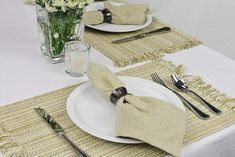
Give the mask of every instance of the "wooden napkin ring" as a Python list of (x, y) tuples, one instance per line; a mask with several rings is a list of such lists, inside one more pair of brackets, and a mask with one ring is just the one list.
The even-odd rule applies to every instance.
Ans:
[(103, 22), (106, 23), (111, 23), (112, 19), (112, 14), (110, 10), (106, 8), (103, 10), (98, 10), (102, 12), (104, 18)]
[[(128, 90), (124, 87), (120, 87), (118, 88), (112, 91), (114, 92), (111, 93), (110, 100), (111, 102), (116, 105), (116, 104), (121, 97), (128, 95), (131, 95), (126, 91)], [(125, 99), (124, 102), (125, 104)]]

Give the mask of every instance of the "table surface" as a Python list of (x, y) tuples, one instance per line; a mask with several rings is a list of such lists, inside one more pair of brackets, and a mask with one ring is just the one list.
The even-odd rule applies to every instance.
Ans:
[[(1, 2), (0, 11), (0, 15), (1, 23), (0, 28), (1, 32), (0, 41), (0, 69), (1, 73), (0, 80), (0, 106), (1, 106), (38, 95), (43, 93), (52, 91), (87, 80), (86, 76), (78, 78), (66, 75), (64, 71), (64, 63), (52, 64), (44, 58), (40, 51), (36, 20), (36, 15), (35, 8), (25, 5), (20, 1), (15, 1), (13, 4), (6, 1)], [(203, 45), (172, 54), (166, 55), (165, 58), (173, 62), (177, 65), (181, 64), (185, 64), (185, 72), (189, 74), (201, 76), (207, 83), (211, 84), (220, 91), (232, 97), (235, 97), (235, 63), (234, 61)], [(196, 157), (200, 156), (209, 157), (213, 156), (216, 157), (224, 156), (229, 157), (233, 157), (235, 153), (235, 125), (232, 126), (199, 141), (186, 146), (182, 149), (182, 157)], [(113, 67), (112, 61), (93, 48), (91, 50), (91, 61), (105, 65), (115, 72), (119, 71), (147, 63), (145, 62), (121, 68)]]

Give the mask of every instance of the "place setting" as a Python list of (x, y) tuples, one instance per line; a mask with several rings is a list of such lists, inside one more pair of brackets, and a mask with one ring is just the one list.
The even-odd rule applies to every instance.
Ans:
[[(186, 119), (185, 118), (186, 107), (198, 118), (202, 120), (207, 120), (211, 117), (205, 112), (195, 106), (174, 90), (170, 89), (156, 73), (152, 73), (151, 77), (154, 82), (144, 79), (126, 76), (120, 76), (118, 77), (106, 68), (105, 66), (92, 63), (89, 67), (88, 74), (89, 81), (84, 83), (72, 91), (66, 102), (66, 109), (69, 116), (74, 123), (82, 130), (98, 138), (112, 142), (127, 144), (136, 144), (146, 142), (169, 153), (174, 156), (180, 156), (180, 150), (179, 145), (181, 145), (185, 132)], [(222, 111), (209, 103), (193, 91), (189, 89), (186, 83), (176, 75), (172, 74), (171, 76), (172, 82), (176, 87), (191, 92), (203, 101), (200, 105), (205, 105), (214, 115), (221, 115)], [(152, 123), (158, 123), (155, 125), (164, 125), (165, 129), (160, 126), (156, 126)], [(172, 142), (174, 136), (175, 139), (177, 143)], [(173, 146), (177, 146), (178, 150), (172, 148)], [(79, 147), (79, 153), (84, 153)], [(169, 141), (173, 145), (169, 146)], [(172, 140), (167, 141), (168, 137)], [(149, 140), (150, 137), (154, 139)], [(43, 113), (47, 115), (49, 113)], [(158, 142), (160, 139), (161, 143)]]
[[(179, 51), (183, 49), (187, 49), (201, 44), (201, 41), (189, 36), (170, 26), (155, 17), (151, 16), (154, 10), (147, 2), (143, 0), (138, 3), (129, 3), (125, 1), (119, 2), (113, 1), (95, 2), (91, 4), (86, 8), (86, 12), (84, 16), (84, 22), (86, 27), (85, 36), (86, 40), (91, 46), (100, 51), (106, 56), (110, 58), (116, 65), (114, 66), (123, 67), (129, 64), (133, 64), (149, 60), (156, 58), (159, 54), (172, 53)], [(176, 40), (169, 40), (173, 38)]]
[[(200, 40), (188, 35), (152, 16), (154, 9), (147, 3), (132, 3), (121, 1), (59, 0), (31, 0), (26, 3), (35, 6), (37, 16), (36, 20), (40, 41), (39, 45), (42, 55), (51, 65), (58, 66), (63, 61), (63, 80), (77, 79), (76, 84), (52, 91), (8, 105), (0, 108), (0, 151), (7, 156), (71, 156), (86, 157), (153, 156), (171, 156), (180, 157), (185, 146), (201, 140), (234, 124), (235, 120), (234, 107), (230, 106), (234, 99), (224, 94), (204, 80), (203, 77), (191, 75), (185, 72), (186, 65), (178, 65), (163, 57), (167, 54), (177, 53), (180, 51), (190, 49), (202, 44)], [(132, 67), (114, 72), (111, 67), (99, 60), (99, 64), (90, 54), (94, 52), (91, 48), (95, 49), (113, 63), (114, 68), (126, 67), (132, 65)]]
[[(90, 64), (88, 72), (89, 82), (84, 83), (71, 92), (66, 102), (66, 109), (69, 116), (74, 123), (82, 130), (92, 135), (101, 139), (117, 143), (130, 144), (136, 144), (146, 142), (176, 156), (179, 156), (181, 143), (185, 132), (185, 109), (180, 100), (172, 93), (163, 87), (150, 81), (138, 78), (124, 76), (118, 77), (106, 68), (105, 66), (96, 64)], [(36, 109), (59, 135), (62, 127), (57, 127), (57, 124), (46, 111), (40, 108), (36, 108)], [(174, 139), (175, 142), (167, 140), (163, 142), (167, 138)], [(152, 122), (157, 123), (155, 127), (152, 126)], [(104, 98), (104, 96), (108, 98), (108, 100)], [(172, 125), (176, 123), (179, 125)], [(135, 86), (139, 83), (138, 87)]]
[[(26, 139), (35, 146), (39, 144), (33, 139), (43, 137), (46, 145), (50, 144), (64, 146), (59, 149), (65, 153), (86, 157), (93, 156), (100, 156), (103, 152), (105, 154), (109, 152), (114, 155), (124, 152), (131, 154), (141, 152), (145, 154), (152, 152), (153, 155), (160, 156), (168, 154), (175, 156), (180, 156), (182, 147), (187, 143), (195, 141), (208, 135), (219, 129), (225, 127), (227, 123), (235, 119), (233, 112), (224, 106), (215, 101), (209, 101), (218, 108), (213, 112), (203, 107), (205, 104), (197, 100), (193, 99), (191, 95), (183, 95), (184, 100), (178, 96), (176, 88), (171, 80), (172, 71), (167, 70), (170, 65), (163, 62), (157, 63), (149, 63), (143, 66), (139, 66), (132, 69), (120, 72), (117, 75), (111, 72), (106, 66), (94, 63), (90, 63), (87, 73), (89, 81), (73, 86), (39, 96), (22, 102), (16, 103), (12, 109), (8, 109), (2, 110), (3, 115), (6, 113), (14, 113), (17, 108), (22, 108), (17, 112), (19, 113), (5, 119), (11, 127), (16, 128), (24, 126), (24, 130), (18, 130), (19, 132), (30, 131), (30, 133)], [(52, 155), (49, 150), (44, 147), (40, 146), (36, 152), (43, 149), (48, 155)], [(186, 104), (184, 98), (194, 106), (194, 111)], [(34, 129), (31, 127), (36, 121), (39, 126)], [(28, 119), (22, 123), (18, 121), (23, 118)], [(144, 69), (147, 72), (144, 78), (142, 72)], [(54, 148), (52, 152), (56, 153), (59, 151)], [(118, 151), (111, 153), (113, 149), (118, 149)], [(191, 91), (191, 78), (189, 82)], [(17, 122), (9, 124), (12, 120)], [(172, 80), (176, 78), (172, 74)], [(197, 114), (199, 111), (204, 114)], [(210, 117), (203, 117), (205, 114)], [(71, 147), (65, 144), (66, 141)], [(202, 84), (199, 88), (206, 85)], [(62, 137), (60, 141), (58, 137)]]
[[(150, 72), (149, 76), (152, 80), (122, 75), (118, 76), (113, 73), (106, 67), (100, 64), (90, 63), (89, 68), (87, 73), (89, 81), (82, 84), (72, 90), (69, 94), (66, 101), (66, 111), (70, 119), (79, 129), (99, 139), (113, 143), (134, 145), (143, 143), (147, 143), (164, 151), (174, 156), (180, 156), (180, 152), (185, 141), (185, 137), (188, 132), (197, 132), (196, 136), (204, 136), (203, 133), (198, 133), (197, 129), (194, 123), (201, 123), (200, 127), (206, 127), (201, 124), (208, 125), (214, 129), (218, 128), (212, 123), (216, 120), (222, 119), (227, 116), (228, 110), (221, 106), (217, 107), (208, 102), (198, 94), (189, 88), (185, 81), (175, 74), (168, 75), (171, 72), (162, 72), (156, 69), (151, 70), (159, 72)], [(77, 147), (76, 153), (85, 156), (90, 156), (82, 149), (72, 142), (74, 147)], [(61, 131), (57, 127), (53, 127), (58, 122), (53, 122), (51, 118), (45, 118), (56, 132)], [(43, 115), (40, 108), (35, 108), (42, 116), (50, 114), (45, 111)], [(193, 123), (191, 130), (186, 130), (189, 123)], [(183, 96), (179, 90), (184, 90), (184, 93), (187, 93), (187, 97)], [(162, 67), (154, 62), (145, 66), (152, 65)], [(189, 117), (193, 118), (193, 122), (186, 121)], [(169, 77), (171, 85), (169, 89)], [(193, 98), (193, 95), (196, 95), (197, 99)], [(192, 95), (186, 92), (192, 92)], [(166, 140), (170, 137), (170, 141)], [(137, 67), (132, 70), (135, 71)], [(167, 82), (165, 79), (167, 75)], [(158, 73), (163, 77), (160, 77)]]

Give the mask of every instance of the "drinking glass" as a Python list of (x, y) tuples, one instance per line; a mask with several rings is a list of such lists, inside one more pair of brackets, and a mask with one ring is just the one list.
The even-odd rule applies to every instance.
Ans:
[(90, 48), (89, 44), (84, 41), (72, 41), (65, 44), (65, 72), (69, 75), (75, 77), (80, 77), (85, 75), (88, 69), (89, 63), (89, 58)]

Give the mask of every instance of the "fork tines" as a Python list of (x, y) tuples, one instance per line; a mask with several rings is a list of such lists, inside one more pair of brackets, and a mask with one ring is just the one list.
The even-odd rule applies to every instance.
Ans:
[(152, 75), (151, 73), (151, 79), (152, 77), (153, 81), (166, 87), (167, 87), (163, 81), (162, 80), (157, 73), (153, 73)]

